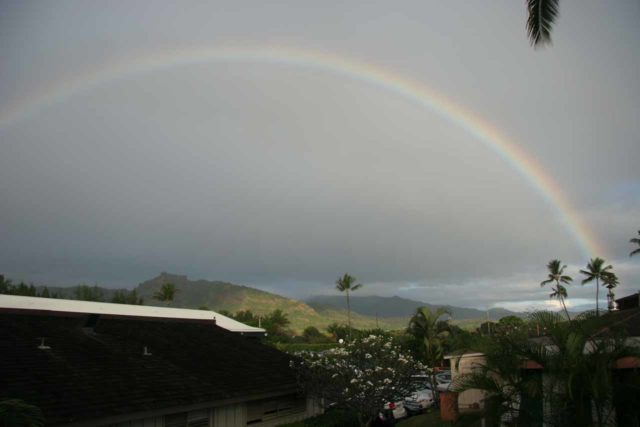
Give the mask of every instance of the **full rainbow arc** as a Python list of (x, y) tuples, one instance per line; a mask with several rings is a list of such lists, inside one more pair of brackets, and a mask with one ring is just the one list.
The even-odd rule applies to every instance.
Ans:
[(573, 209), (567, 197), (552, 177), (546, 173), (539, 163), (516, 144), (510, 141), (489, 123), (428, 87), (377, 66), (324, 52), (278, 46), (223, 46), (160, 51), (100, 66), (96, 71), (74, 76), (54, 85), (43, 93), (33, 94), (0, 114), (0, 133), (9, 128), (48, 108), (80, 93), (117, 79), (158, 70), (194, 64), (222, 62), (252, 62), (281, 64), (315, 69), (349, 78), (384, 89), (414, 102), (467, 131), (506, 162), (535, 189), (556, 212), (572, 236), (585, 259), (595, 255), (606, 256), (606, 252)]

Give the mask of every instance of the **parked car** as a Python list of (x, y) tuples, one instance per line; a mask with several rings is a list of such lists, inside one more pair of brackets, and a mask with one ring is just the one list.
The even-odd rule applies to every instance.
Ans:
[(412, 415), (420, 413), (434, 405), (434, 400), (433, 391), (429, 389), (425, 388), (423, 389), (417, 390), (409, 396), (405, 398), (404, 402), (404, 406), (409, 415)]
[(446, 370), (448, 371), (442, 371), (439, 373), (435, 375), (437, 383), (440, 384), (447, 384), (451, 383), (452, 379), (451, 371)]
[(386, 419), (391, 419), (396, 420), (406, 418), (408, 414), (404, 406), (404, 402), (402, 400), (398, 400), (395, 402), (389, 402), (385, 404), (381, 413)]

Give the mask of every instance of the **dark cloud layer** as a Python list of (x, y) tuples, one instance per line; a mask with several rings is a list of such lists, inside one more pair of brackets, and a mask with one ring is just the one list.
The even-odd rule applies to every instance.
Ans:
[[(574, 239), (553, 208), (510, 166), (471, 135), (443, 118), (379, 87), (314, 70), (269, 64), (208, 64), (163, 70), (116, 80), (72, 97), (2, 131), (0, 143), (0, 237), (0, 271), (15, 278), (55, 284), (98, 282), (112, 286), (132, 285), (162, 271), (247, 283), (300, 297), (329, 290), (336, 275), (349, 270), (369, 284), (370, 292), (475, 306), (546, 299), (546, 292), (538, 287), (546, 262), (554, 256), (576, 266), (584, 261)], [(637, 19), (640, 9), (631, 1), (605, 7), (599, 3), (565, 2), (554, 36), (555, 46), (540, 52), (528, 48), (523, 28), (524, 6), (499, 3), (490, 7), (450, 1), (436, 20), (425, 2), (360, 6), (325, 3), (320, 6), (211, 4), (184, 8), (140, 2), (127, 8), (70, 2), (55, 5), (2, 4), (0, 55), (11, 60), (0, 62), (0, 115), (24, 96), (113, 57), (162, 48), (268, 42), (332, 51), (383, 66), (429, 85), (499, 128), (540, 163), (559, 184), (583, 220), (621, 268), (624, 291), (639, 288), (637, 263), (628, 260), (628, 240), (640, 226), (640, 177), (637, 172), (640, 96)], [(601, 31), (595, 36), (585, 24), (597, 18)]]

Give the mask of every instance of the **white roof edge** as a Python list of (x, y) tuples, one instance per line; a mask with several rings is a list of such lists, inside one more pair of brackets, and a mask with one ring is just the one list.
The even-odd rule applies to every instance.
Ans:
[(249, 326), (214, 311), (150, 306), (121, 304), (60, 299), (9, 295), (0, 295), (0, 308), (11, 309), (49, 311), (117, 315), (162, 318), (188, 319), (205, 320), (216, 320), (216, 325), (233, 332), (250, 333), (264, 333), (266, 329)]

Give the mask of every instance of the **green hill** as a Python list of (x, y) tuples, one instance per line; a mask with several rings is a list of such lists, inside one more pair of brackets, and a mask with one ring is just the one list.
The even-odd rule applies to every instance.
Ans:
[[(164, 283), (173, 283), (178, 291), (173, 301), (168, 305), (172, 307), (197, 308), (205, 306), (214, 311), (225, 310), (234, 313), (241, 310), (250, 310), (257, 315), (266, 315), (274, 310), (279, 309), (286, 313), (291, 322), (290, 328), (296, 332), (300, 332), (308, 326), (314, 326), (322, 330), (334, 322), (347, 323), (347, 314), (346, 309), (337, 307), (312, 307), (303, 302), (253, 288), (221, 281), (189, 280), (187, 276), (166, 273), (162, 273), (158, 276), (140, 284), (137, 288), (139, 295), (143, 297), (146, 305), (154, 305), (161, 306), (165, 304), (153, 299), (153, 295)], [(375, 316), (370, 316), (352, 313), (352, 325), (356, 328), (370, 329), (377, 326), (386, 329), (398, 329), (406, 327), (408, 318), (402, 316), (376, 319)]]

